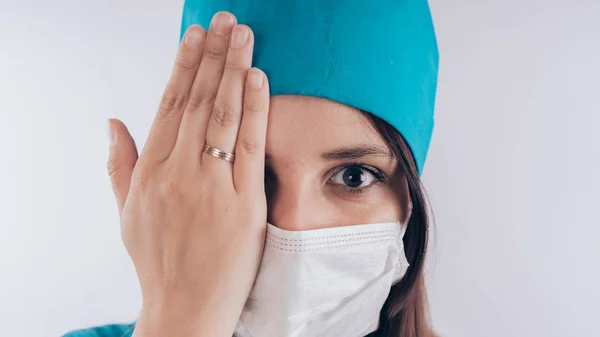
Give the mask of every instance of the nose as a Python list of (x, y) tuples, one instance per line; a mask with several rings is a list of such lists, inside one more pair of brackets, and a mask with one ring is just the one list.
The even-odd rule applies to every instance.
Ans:
[(286, 230), (294, 231), (315, 229), (329, 227), (334, 221), (332, 218), (335, 211), (331, 210), (326, 199), (320, 192), (318, 187), (312, 186), (308, 183), (296, 183), (294, 184), (279, 184), (276, 192), (269, 196), (267, 201), (268, 209), (268, 222), (277, 227)]

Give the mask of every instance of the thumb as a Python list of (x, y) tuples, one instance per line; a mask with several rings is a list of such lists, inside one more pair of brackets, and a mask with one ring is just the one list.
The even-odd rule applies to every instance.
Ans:
[(138, 157), (137, 149), (134, 141), (125, 125), (119, 119), (108, 119), (108, 131), (110, 144), (109, 157), (107, 166), (112, 186), (113, 192), (116, 198), (118, 207), (119, 215), (121, 215), (128, 194), (133, 170)]

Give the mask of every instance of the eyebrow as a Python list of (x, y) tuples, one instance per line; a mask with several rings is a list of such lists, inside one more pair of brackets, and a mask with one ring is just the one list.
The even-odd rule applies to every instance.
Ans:
[(356, 159), (368, 156), (379, 156), (392, 157), (391, 152), (386, 148), (384, 148), (370, 144), (361, 144), (361, 145), (350, 147), (336, 149), (330, 152), (323, 153), (322, 158), (329, 161), (338, 160), (352, 159)]

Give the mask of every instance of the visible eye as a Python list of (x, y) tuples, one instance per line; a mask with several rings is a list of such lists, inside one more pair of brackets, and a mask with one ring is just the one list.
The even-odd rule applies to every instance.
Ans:
[(384, 180), (383, 174), (376, 169), (357, 164), (352, 164), (344, 167), (331, 178), (331, 181), (336, 184), (343, 185), (352, 192), (357, 192), (366, 188), (367, 188), (376, 183)]

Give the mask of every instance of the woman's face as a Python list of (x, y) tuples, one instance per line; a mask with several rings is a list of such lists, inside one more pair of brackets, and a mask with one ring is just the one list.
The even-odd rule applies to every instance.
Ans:
[(265, 171), (265, 178), (268, 206), (268, 222), (285, 230), (304, 230), (348, 225), (381, 222), (402, 221), (406, 218), (409, 199), (406, 181), (402, 173), (397, 171), (397, 160), (391, 153), (382, 137), (361, 113), (349, 107), (329, 100), (314, 97), (285, 95), (272, 97), (267, 135)]

